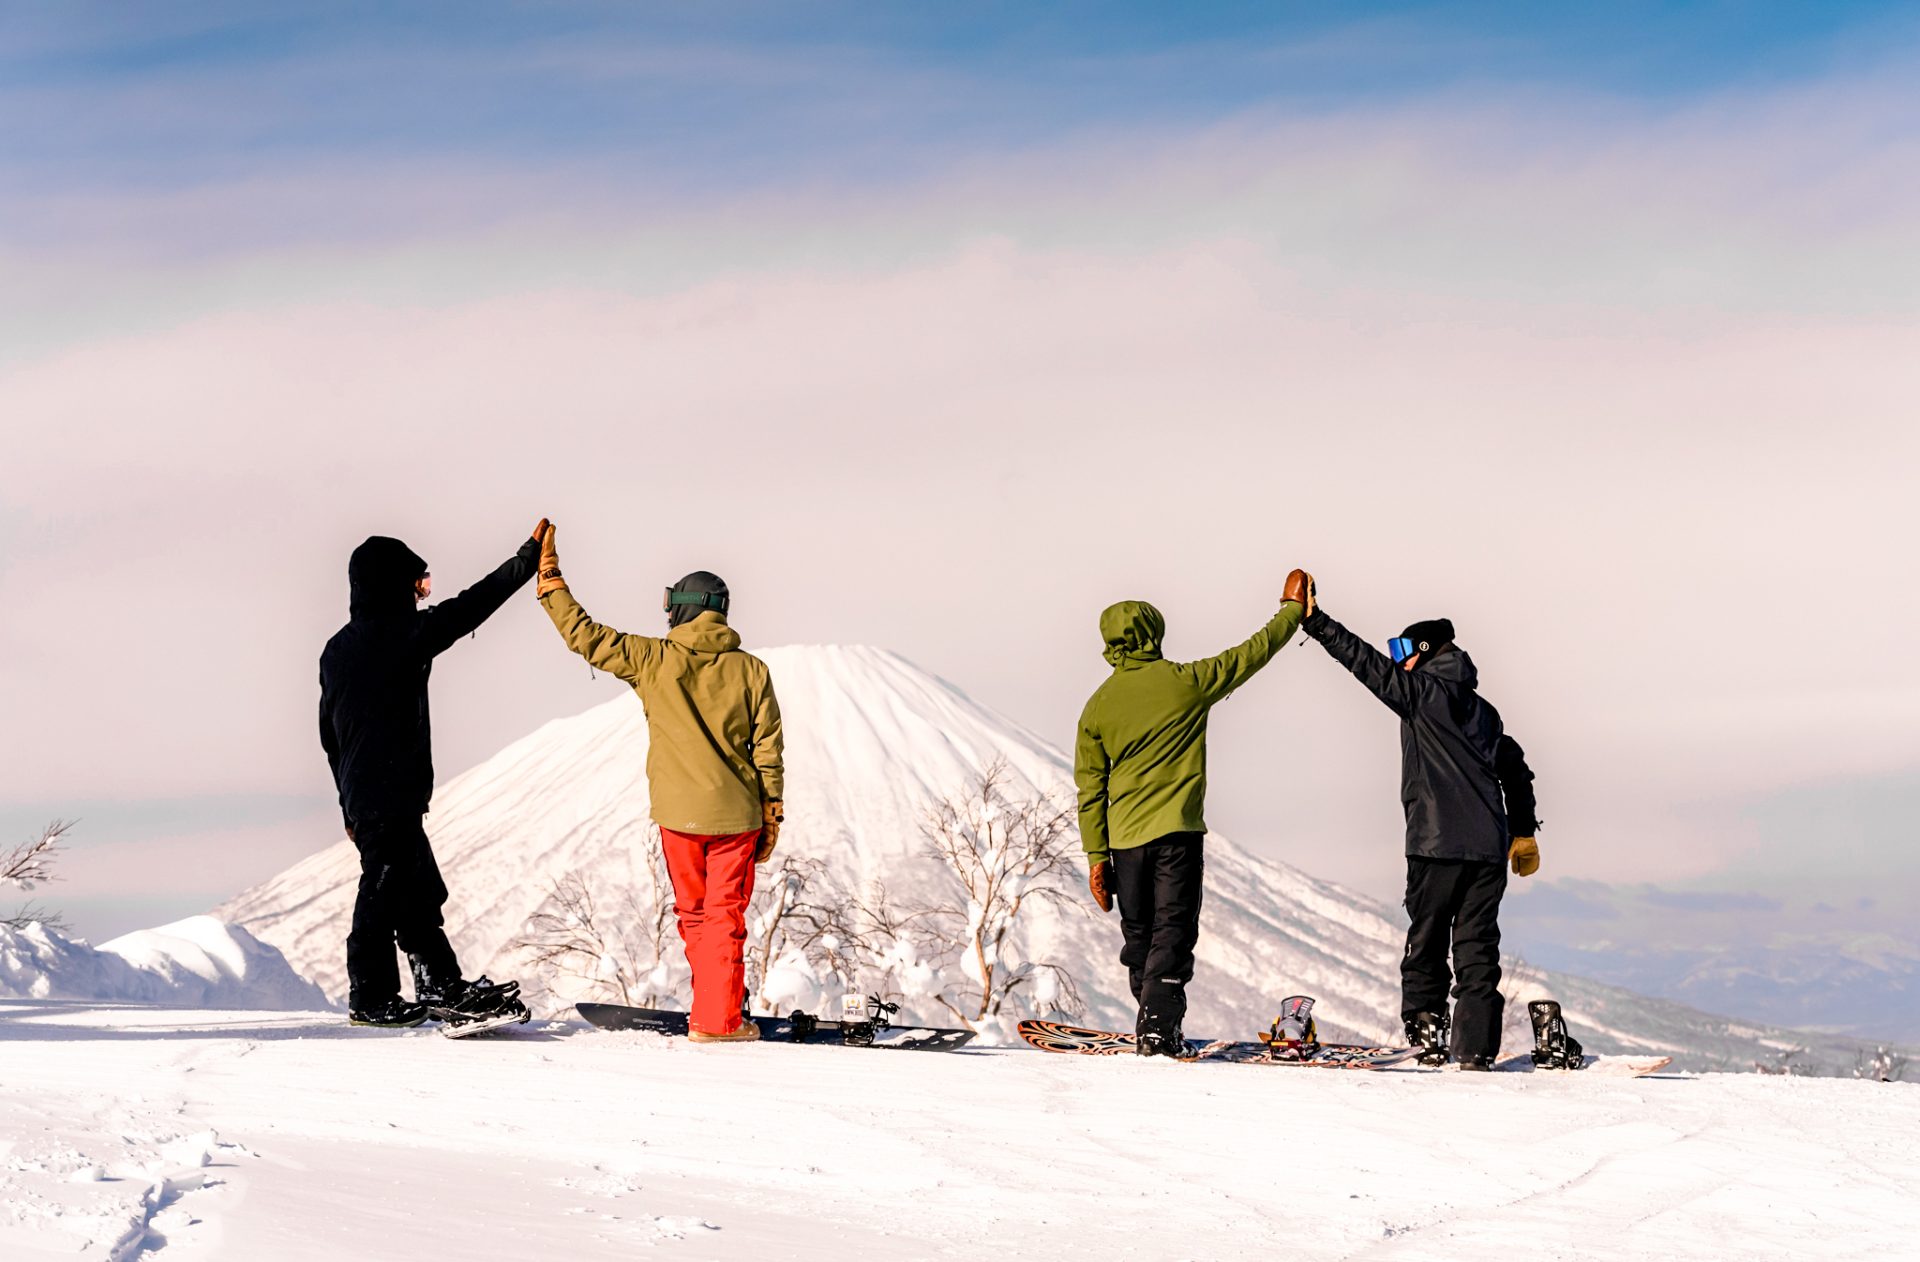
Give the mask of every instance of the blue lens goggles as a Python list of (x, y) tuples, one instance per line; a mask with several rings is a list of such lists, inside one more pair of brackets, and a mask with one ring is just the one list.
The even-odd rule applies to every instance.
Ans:
[(1408, 637), (1396, 637), (1388, 641), (1388, 649), (1393, 662), (1397, 665), (1402, 664), (1412, 657), (1416, 655), (1414, 641)]

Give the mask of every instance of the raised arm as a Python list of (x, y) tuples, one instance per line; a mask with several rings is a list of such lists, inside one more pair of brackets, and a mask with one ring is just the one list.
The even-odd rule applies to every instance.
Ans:
[(1295, 602), (1287, 600), (1265, 626), (1244, 642), (1214, 657), (1187, 664), (1184, 668), (1192, 673), (1203, 695), (1209, 704), (1222, 700), (1264, 667), (1289, 640), (1302, 621), (1303, 607)]
[(1317, 607), (1304, 623), (1305, 633), (1320, 643), (1334, 659), (1346, 668), (1379, 699), (1403, 718), (1411, 713), (1416, 697), (1417, 684), (1412, 673), (1401, 669), (1390, 658), (1361, 639)]
[(547, 525), (543, 519), (533, 536), (499, 567), (459, 594), (430, 608), (422, 615), (423, 639), (430, 655), (437, 655), (476, 629), (505, 603), (507, 599), (533, 576), (540, 551), (540, 537)]
[(1108, 781), (1111, 764), (1104, 746), (1092, 725), (1090, 703), (1080, 720), (1075, 749), (1075, 778), (1082, 845), (1090, 864), (1096, 865), (1109, 858), (1108, 807)]
[(1538, 830), (1537, 805), (1533, 786), (1534, 776), (1517, 741), (1503, 734), (1495, 746), (1494, 769), (1501, 784), (1509, 822), (1510, 835), (1517, 838), (1534, 836)]
[(644, 667), (659, 658), (661, 643), (658, 639), (625, 634), (592, 620), (572, 596), (557, 559), (557, 528), (543, 521), (541, 533), (537, 534), (539, 579), (535, 594), (568, 647), (593, 666), (631, 683), (637, 682)]

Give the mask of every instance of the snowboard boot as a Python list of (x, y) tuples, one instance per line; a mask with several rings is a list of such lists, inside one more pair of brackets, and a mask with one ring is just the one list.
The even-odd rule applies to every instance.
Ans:
[(1160, 1056), (1180, 1060), (1191, 1059), (1194, 1050), (1177, 1030), (1171, 1034), (1161, 1031), (1150, 1031), (1137, 1036), (1135, 1046), (1136, 1054), (1145, 1057)]
[(418, 959), (412, 962), (416, 1000), (426, 1006), (432, 1019), (444, 1021), (474, 1020), (495, 1016), (521, 1005), (519, 999), (519, 982), (496, 983), (483, 975), (470, 981), (455, 977), (445, 981), (435, 981)]
[(1535, 1068), (1566, 1070), (1583, 1068), (1584, 1061), (1581, 1045), (1567, 1032), (1559, 1004), (1555, 1001), (1531, 1001), (1528, 1006), (1535, 1042), (1531, 1057)]
[(1485, 1055), (1465, 1054), (1457, 1058), (1458, 1067), (1461, 1071), (1490, 1072), (1494, 1066), (1494, 1057)]
[(702, 1044), (757, 1041), (761, 1036), (761, 1032), (757, 1024), (750, 1020), (744, 1020), (734, 1031), (723, 1033), (714, 1033), (690, 1027), (687, 1036), (690, 1042)]
[(429, 1019), (428, 1007), (420, 1003), (406, 1001), (396, 996), (381, 1003), (366, 1007), (350, 1007), (349, 1022), (354, 1026), (385, 1028), (405, 1028), (419, 1026)]
[(1405, 1019), (1405, 1031), (1408, 1046), (1423, 1049), (1417, 1059), (1420, 1064), (1431, 1066), (1444, 1065), (1449, 1059), (1449, 1021), (1446, 1013), (1419, 1012)]

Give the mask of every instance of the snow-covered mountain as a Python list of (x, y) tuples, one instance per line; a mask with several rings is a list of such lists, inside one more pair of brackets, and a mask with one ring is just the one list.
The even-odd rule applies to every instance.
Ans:
[[(781, 698), (787, 737), (787, 817), (780, 853), (817, 858), (845, 888), (882, 878), (896, 897), (929, 899), (950, 879), (928, 855), (922, 824), (933, 802), (963, 794), (991, 764), (1002, 763), (1013, 796), (1072, 795), (1070, 760), (1054, 745), (886, 650), (830, 646), (765, 650)], [(561, 878), (578, 873), (613, 907), (625, 890), (646, 889), (649, 835), (645, 719), (637, 700), (623, 688), (615, 698), (575, 717), (551, 722), (439, 788), (427, 826), (451, 891), (447, 925), (468, 972), (522, 975), (527, 962), (511, 947)], [(1206, 907), (1188, 1025), (1194, 1033), (1251, 1033), (1290, 992), (1318, 995), (1323, 1032), (1372, 1040), (1398, 1038), (1398, 964), (1405, 922), (1372, 900), (1250, 852), (1217, 833), (1209, 838)], [(1678, 1006), (1554, 974), (1528, 973), (1511, 986), (1512, 1016), (1523, 1025), (1525, 998), (1554, 994), (1591, 1051), (1659, 1051), (1701, 1064), (1744, 1068), (1805, 1037), (1732, 1025)], [(345, 991), (343, 944), (358, 872), (355, 852), (344, 839), (227, 903), (217, 914), (245, 926), (336, 999)], [(1061, 905), (1030, 902), (1021, 915), (1020, 952), (1069, 968), (1096, 1022), (1131, 1023), (1117, 917), (1100, 916), (1077, 895)], [(1853, 1046), (1838, 1040), (1830, 1070), (1852, 1064)], [(907, 1010), (923, 1021), (941, 1013), (908, 994)]]
[(195, 916), (161, 927), (125, 934), (96, 948), (35, 923), (19, 929), (0, 925), (0, 998), (156, 1003), (182, 1007), (308, 1011), (327, 1006), (327, 999), (315, 985), (296, 974), (279, 952), (240, 928), (208, 916)]

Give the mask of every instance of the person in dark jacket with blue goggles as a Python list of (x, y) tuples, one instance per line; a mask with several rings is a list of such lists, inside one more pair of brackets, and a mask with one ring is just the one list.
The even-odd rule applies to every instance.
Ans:
[[(1498, 710), (1477, 693), (1478, 673), (1469, 655), (1456, 645), (1452, 621), (1443, 618), (1412, 623), (1380, 653), (1320, 609), (1310, 576), (1303, 629), (1401, 719), (1402, 800), (1406, 818), (1407, 891), (1405, 905), (1411, 921), (1402, 963), (1403, 1013), (1409, 1043), (1428, 1049), (1422, 1060), (1435, 1065), (1453, 1057), (1465, 1069), (1489, 1069), (1498, 1055), (1504, 1006), (1500, 985), (1498, 910), (1509, 873), (1528, 876), (1539, 868), (1534, 778), (1519, 744), (1506, 732)], [(1451, 984), (1454, 1003), (1450, 1021), (1446, 999)]]

